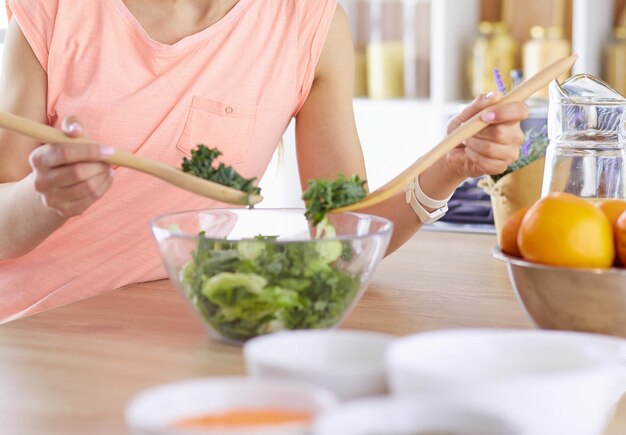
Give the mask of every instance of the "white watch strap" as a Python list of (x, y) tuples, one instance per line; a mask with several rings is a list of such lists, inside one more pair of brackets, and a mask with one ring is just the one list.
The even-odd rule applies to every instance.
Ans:
[[(412, 208), (422, 223), (425, 224), (433, 223), (443, 217), (448, 210), (447, 202), (450, 198), (443, 200), (435, 200), (429, 197), (424, 193), (419, 185), (419, 180), (417, 177), (414, 182), (408, 184), (405, 188), (407, 204), (410, 204)], [(424, 205), (435, 210), (430, 212), (424, 208)]]
[(418, 201), (425, 206), (434, 209), (442, 207), (448, 203), (452, 196), (442, 200), (436, 200), (431, 198), (425, 194), (421, 188), (419, 181), (419, 175), (410, 185), (415, 192), (415, 195)]
[(420, 220), (424, 224), (429, 224), (434, 222), (438, 220), (445, 215), (448, 210), (447, 204), (442, 207), (438, 208), (431, 212), (427, 210), (420, 204), (415, 195), (412, 189), (406, 192), (410, 198), (408, 202)]

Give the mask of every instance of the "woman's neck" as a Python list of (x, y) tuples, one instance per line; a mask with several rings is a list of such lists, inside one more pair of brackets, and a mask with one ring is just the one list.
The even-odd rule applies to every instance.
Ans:
[(164, 44), (173, 44), (188, 36), (195, 34), (211, 26), (223, 18), (240, 0), (122, 0), (129, 10), (150, 37), (154, 40)]

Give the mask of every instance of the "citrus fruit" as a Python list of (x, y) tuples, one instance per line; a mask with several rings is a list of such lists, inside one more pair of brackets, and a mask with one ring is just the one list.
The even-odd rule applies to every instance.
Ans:
[(626, 200), (620, 199), (606, 199), (593, 204), (603, 211), (611, 223), (613, 228), (616, 252), (616, 256), (614, 264), (616, 266), (623, 264), (622, 258), (626, 258), (626, 219), (624, 222), (622, 230), (625, 233), (622, 237), (624, 245), (622, 248), (625, 252), (620, 256), (619, 254), (620, 248), (619, 249), (618, 230), (617, 223), (618, 219), (623, 212), (626, 211)]
[(617, 259), (619, 260), (619, 264), (626, 265), (626, 213), (622, 213), (618, 218), (614, 226), (615, 240)]
[(529, 207), (525, 207), (518, 210), (511, 215), (509, 217), (504, 224), (501, 231), (501, 238), (500, 243), (502, 252), (511, 256), (522, 257), (517, 241), (517, 237), (522, 220), (526, 213)]
[(527, 212), (522, 221), (518, 235), (518, 245), (523, 257), (527, 260), (549, 265), (570, 267), (591, 268), (609, 268), (613, 263), (615, 255), (615, 250), (612, 227), (606, 215), (599, 208), (580, 198), (566, 193), (553, 193), (537, 201)]
[(602, 210), (608, 218), (612, 225), (614, 227), (618, 219), (622, 212), (626, 211), (626, 200), (620, 199), (605, 199), (607, 200), (602, 200), (594, 204), (594, 205)]

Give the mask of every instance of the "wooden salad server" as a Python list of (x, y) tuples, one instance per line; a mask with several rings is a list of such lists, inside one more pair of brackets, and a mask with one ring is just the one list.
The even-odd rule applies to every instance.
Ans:
[[(262, 195), (247, 195), (245, 192), (194, 176), (175, 167), (156, 161), (136, 156), (130, 153), (114, 148), (114, 155), (104, 160), (111, 164), (131, 168), (152, 175), (180, 188), (225, 203), (241, 205), (246, 204), (253, 205), (263, 200)], [(54, 143), (99, 144), (95, 141), (84, 137), (69, 137), (61, 130), (29, 119), (5, 112), (0, 112), (0, 127), (39, 140), (43, 143)]]
[(481, 120), (481, 116), (487, 111), (493, 108), (507, 103), (524, 101), (560, 76), (570, 71), (577, 59), (576, 54), (559, 60), (544, 69), (508, 93), (501, 99), (490, 107), (484, 109), (452, 132), (433, 148), (413, 163), (410, 167), (381, 187), (354, 204), (331, 210), (332, 213), (346, 211), (358, 210), (378, 204), (388, 199), (404, 189), (406, 185), (412, 182), (420, 174), (453, 149), (464, 141), (478, 133), (489, 125)]

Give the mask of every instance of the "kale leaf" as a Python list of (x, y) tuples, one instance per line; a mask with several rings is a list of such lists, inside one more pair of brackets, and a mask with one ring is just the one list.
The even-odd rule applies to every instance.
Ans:
[[(288, 329), (309, 329), (330, 327), (338, 323), (352, 302), (360, 287), (361, 275), (350, 271), (347, 266), (352, 258), (350, 243), (323, 239), (301, 243), (275, 241), (270, 238), (235, 241), (216, 241), (200, 237), (192, 259), (181, 271), (181, 282), (189, 299), (207, 323), (228, 340), (242, 341), (261, 334)], [(339, 248), (336, 255), (329, 257), (327, 244), (336, 244)]]
[(308, 187), (303, 194), (302, 198), (306, 204), (306, 209), (305, 216), (315, 225), (322, 221), (328, 212), (328, 211), (355, 203), (359, 201), (365, 197), (367, 193), (365, 188), (366, 180), (362, 180), (358, 175), (353, 175), (350, 179), (340, 174), (336, 180), (309, 180)]
[(260, 188), (254, 185), (255, 178), (245, 178), (238, 173), (233, 167), (224, 165), (224, 163), (214, 164), (214, 162), (222, 153), (218, 150), (214, 148), (209, 148), (200, 143), (197, 148), (191, 151), (191, 159), (183, 158), (182, 168), (183, 172), (189, 173), (197, 177), (224, 185), (247, 193), (247, 198), (251, 195), (260, 193)]

